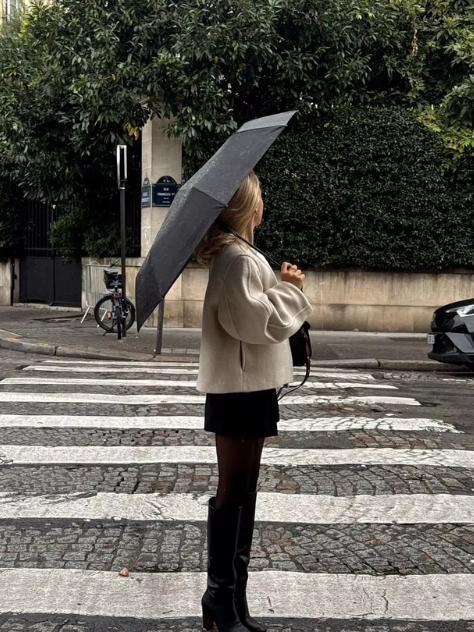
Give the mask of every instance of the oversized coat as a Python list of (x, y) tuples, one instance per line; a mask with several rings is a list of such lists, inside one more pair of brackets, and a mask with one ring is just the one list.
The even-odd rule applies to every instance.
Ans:
[(205, 393), (249, 392), (277, 388), (293, 381), (293, 368), (289, 339), (300, 327), (313, 309), (302, 291), (291, 283), (279, 281), (265, 258), (247, 246), (239, 243), (235, 243), (226, 247), (212, 258), (210, 267), (209, 282), (204, 300), (199, 374), (197, 382), (197, 391)]

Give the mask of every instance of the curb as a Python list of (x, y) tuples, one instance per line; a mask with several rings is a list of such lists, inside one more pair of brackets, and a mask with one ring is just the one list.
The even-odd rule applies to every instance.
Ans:
[(0, 330), (0, 348), (6, 349), (19, 352), (36, 354), (46, 356), (104, 360), (113, 361), (155, 361), (158, 363), (161, 361), (177, 359), (184, 361), (192, 362), (199, 354), (199, 350), (173, 349), (163, 349), (161, 356), (155, 356), (151, 354), (124, 352), (99, 352), (92, 349), (54, 345), (33, 340), (27, 342), (18, 337), (14, 334)]
[(0, 348), (8, 349), (19, 352), (30, 353), (48, 356), (94, 359), (110, 360), (114, 359), (119, 360), (153, 360), (153, 355), (149, 354), (121, 353), (103, 353), (84, 349), (52, 345), (45, 343), (33, 341), (29, 342), (25, 342), (19, 339), (11, 338), (4, 338), (0, 336)]
[(463, 365), (452, 365), (441, 363), (431, 360), (421, 361), (423, 360), (405, 360), (375, 359), (352, 359), (350, 360), (313, 361), (311, 366), (318, 367), (347, 368), (356, 369), (386, 369), (402, 371), (427, 371), (446, 371), (467, 370)]
[(321, 360), (317, 361), (313, 360), (311, 365), (317, 367), (349, 368), (365, 368), (363, 369), (373, 368), (375, 369), (380, 368), (379, 361), (376, 359), (340, 359), (336, 360), (327, 360), (325, 361)]

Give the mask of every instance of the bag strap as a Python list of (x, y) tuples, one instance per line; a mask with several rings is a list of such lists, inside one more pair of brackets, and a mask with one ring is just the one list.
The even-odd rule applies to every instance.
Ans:
[[(219, 219), (219, 226), (224, 230), (232, 234), (240, 240), (244, 242), (253, 249), (262, 255), (268, 260), (270, 261), (280, 269), (283, 266), (270, 256), (258, 248), (235, 231), (223, 221)], [(291, 393), (297, 390), (303, 386), (309, 378), (310, 374), (311, 366), (311, 362), (308, 357), (306, 364), (306, 372), (305, 376), (303, 380), (298, 386), (294, 387), (282, 395), (281, 394), (282, 390), (286, 387), (282, 386), (278, 391), (277, 396), (279, 402), (282, 398)]]
[(310, 359), (308, 357), (306, 364), (306, 372), (305, 376), (303, 380), (300, 384), (295, 387), (292, 388), (282, 395), (281, 394), (281, 393), (285, 387), (283, 386), (278, 390), (277, 397), (278, 401), (282, 401), (280, 400), (287, 395), (297, 390), (303, 386), (306, 382), (308, 379), (310, 375), (311, 365)]

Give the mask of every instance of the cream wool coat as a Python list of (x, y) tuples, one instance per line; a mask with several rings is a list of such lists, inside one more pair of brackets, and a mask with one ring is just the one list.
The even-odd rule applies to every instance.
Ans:
[(199, 374), (197, 382), (197, 391), (206, 393), (249, 392), (277, 388), (293, 381), (293, 368), (289, 337), (296, 332), (308, 316), (312, 309), (303, 292), (290, 283), (278, 281), (272, 269), (265, 258), (246, 246), (234, 242), (215, 255), (211, 262), (209, 280), (204, 302)]

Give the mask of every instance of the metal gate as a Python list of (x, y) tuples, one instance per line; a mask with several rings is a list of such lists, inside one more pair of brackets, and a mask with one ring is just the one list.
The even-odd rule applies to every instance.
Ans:
[(47, 205), (37, 202), (28, 202), (27, 219), (25, 229), (25, 243), (22, 256), (20, 260), (20, 302), (35, 302), (74, 307), (81, 307), (82, 272), (81, 267), (81, 262), (79, 258), (68, 258), (60, 256), (49, 240), (49, 233), (50, 227), (59, 217), (58, 209), (53, 205)]
[[(82, 277), (81, 258), (62, 258), (49, 239), (50, 226), (59, 218), (60, 212), (56, 205), (47, 205), (37, 202), (27, 202), (27, 217), (23, 252), (20, 261), (20, 302), (37, 302), (55, 305), (81, 307)], [(126, 190), (126, 211), (127, 257), (139, 257), (141, 253), (141, 157), (142, 145), (141, 137), (130, 148), (128, 155), (128, 178)], [(110, 202), (118, 218), (119, 208), (118, 190)]]

